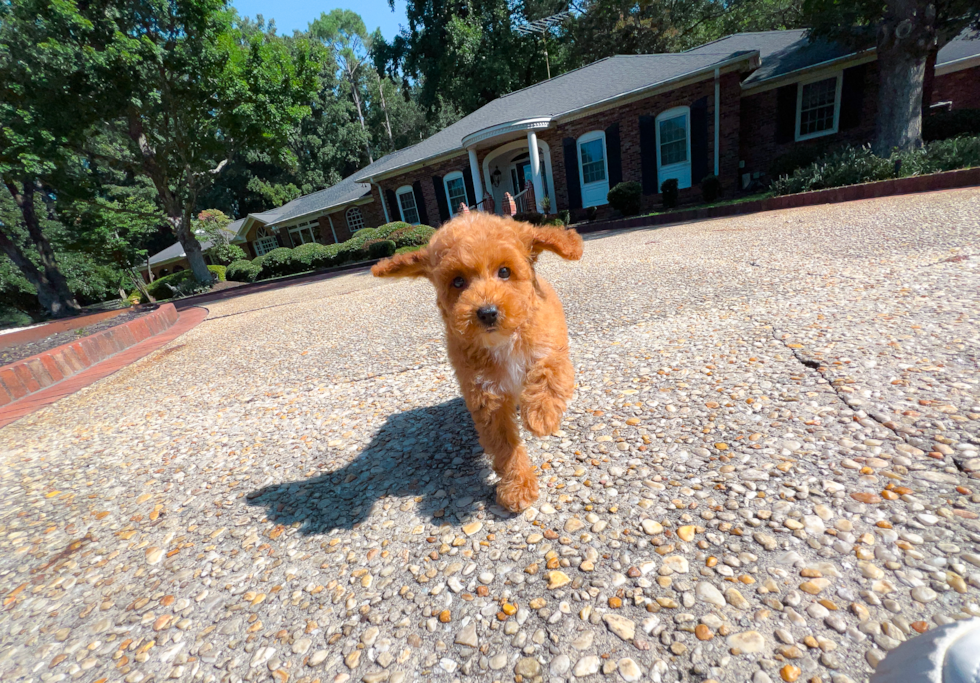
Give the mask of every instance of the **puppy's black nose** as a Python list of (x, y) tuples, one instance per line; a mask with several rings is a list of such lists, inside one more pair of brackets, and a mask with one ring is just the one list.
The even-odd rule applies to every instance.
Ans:
[(496, 306), (492, 305), (484, 306), (478, 309), (476, 313), (479, 320), (486, 326), (492, 326), (497, 322), (498, 314), (498, 310)]

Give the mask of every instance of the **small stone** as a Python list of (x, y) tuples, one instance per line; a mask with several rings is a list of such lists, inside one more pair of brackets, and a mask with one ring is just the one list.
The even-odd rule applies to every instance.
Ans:
[(472, 621), (462, 628), (457, 634), (454, 643), (473, 648), (478, 647), (478, 641), (476, 633), (476, 623)]
[(441, 623), (448, 623), (452, 620), (451, 616), (451, 612), (448, 610), (444, 610), (439, 613), (438, 618)]
[(514, 673), (529, 679), (539, 675), (541, 671), (541, 666), (537, 659), (530, 657), (524, 657), (519, 660), (515, 666)]
[(470, 523), (469, 523), (462, 526), (462, 530), (467, 536), (471, 536), (475, 534), (480, 531), (483, 527), (483, 523), (480, 521), (475, 521)]
[(737, 609), (743, 610), (749, 608), (750, 604), (738, 590), (730, 587), (726, 590), (725, 595), (726, 599), (729, 604)]
[(741, 653), (746, 654), (758, 653), (763, 651), (765, 647), (765, 638), (757, 631), (747, 631), (730, 635), (727, 639), (727, 643), (730, 648), (738, 649)]
[(696, 527), (689, 525), (685, 526), (678, 528), (676, 533), (682, 540), (686, 542), (690, 542), (694, 539), (696, 531)]
[(603, 616), (603, 620), (611, 631), (623, 640), (628, 641), (633, 640), (635, 633), (635, 622), (624, 617), (612, 614), (607, 614)]
[(689, 564), (687, 559), (679, 555), (673, 555), (664, 558), (663, 562), (663, 566), (668, 568), (677, 573), (683, 573), (685, 574), (689, 572)]
[(553, 590), (564, 586), (571, 583), (571, 579), (564, 573), (556, 570), (548, 573), (548, 588)]
[(919, 586), (911, 589), (911, 597), (918, 602), (923, 603), (928, 603), (937, 599), (938, 595), (936, 592), (927, 586)]
[(791, 664), (787, 664), (780, 669), (780, 675), (782, 679), (788, 683), (795, 683), (802, 673), (800, 668)]
[(641, 523), (644, 532), (648, 535), (657, 535), (663, 533), (663, 526), (659, 523), (653, 520), (645, 519)]
[(697, 598), (706, 603), (719, 607), (725, 607), (726, 603), (723, 595), (715, 586), (707, 582), (702, 581), (697, 584), (695, 591)]
[(311, 655), (307, 660), (307, 666), (314, 667), (318, 666), (324, 662), (330, 654), (328, 650), (318, 650)]
[(565, 532), (572, 533), (581, 530), (586, 525), (583, 521), (577, 518), (571, 518), (566, 521), (563, 528)]
[(304, 654), (308, 651), (312, 644), (312, 639), (304, 637), (296, 640), (292, 645), (292, 653), (301, 655)]
[(156, 547), (148, 547), (145, 552), (145, 559), (147, 564), (154, 565), (158, 564), (162, 559), (164, 555), (164, 551), (160, 548)]
[(800, 584), (799, 589), (802, 591), (811, 595), (817, 595), (832, 583), (827, 579), (817, 578)]
[(558, 676), (562, 676), (567, 673), (571, 665), (570, 658), (564, 654), (560, 654), (552, 660), (549, 670), (552, 675)]
[(708, 641), (712, 639), (714, 635), (709, 627), (704, 624), (698, 624), (695, 628), (695, 635), (698, 639), (702, 641)]
[(685, 654), (687, 650), (687, 646), (682, 642), (676, 641), (671, 644), (670, 649), (672, 653), (678, 656)]
[(876, 504), (882, 502), (882, 498), (877, 494), (870, 492), (854, 492), (850, 494), (853, 499), (866, 504)]
[(621, 677), (628, 683), (634, 683), (642, 678), (643, 672), (637, 663), (631, 658), (624, 658), (619, 660), (617, 669)]
[(582, 658), (576, 663), (572, 674), (576, 677), (584, 677), (598, 673), (600, 666), (600, 659), (596, 656), (587, 656)]

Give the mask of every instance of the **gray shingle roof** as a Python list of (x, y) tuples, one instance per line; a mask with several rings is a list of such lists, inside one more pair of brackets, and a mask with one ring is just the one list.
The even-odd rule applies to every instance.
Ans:
[(963, 59), (980, 56), (980, 31), (974, 31), (967, 29), (962, 32), (958, 37), (951, 41), (945, 46), (941, 48), (937, 56), (937, 67), (946, 64)]
[[(179, 259), (185, 257), (185, 253), (183, 247), (179, 241), (165, 249), (149, 257), (150, 266), (154, 266), (167, 261)], [(244, 222), (244, 219), (239, 219), (228, 224), (224, 229), (230, 242), (237, 234), (239, 229)], [(205, 241), (201, 243), (202, 250), (206, 250), (212, 246), (211, 241)]]
[(737, 56), (751, 57), (755, 47), (732, 49), (721, 47), (714, 50), (692, 53), (614, 56), (498, 98), (445, 129), (414, 146), (382, 160), (355, 175), (361, 180), (456, 151), (462, 151), (461, 142), (464, 137), (495, 125), (536, 117), (555, 117), (645, 88), (651, 87), (706, 69)]

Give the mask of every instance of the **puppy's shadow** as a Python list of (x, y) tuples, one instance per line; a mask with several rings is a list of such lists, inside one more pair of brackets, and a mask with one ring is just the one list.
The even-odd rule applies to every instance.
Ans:
[(458, 398), (438, 405), (411, 410), (390, 416), (367, 447), (349, 464), (308, 479), (272, 485), (247, 493), (248, 505), (266, 507), (268, 518), (286, 526), (301, 521), (300, 533), (307, 535), (323, 534), (336, 529), (351, 529), (367, 519), (380, 501), (390, 498), (389, 520), (405, 502), (421, 499), (416, 505), (417, 514), (425, 518), (453, 523), (466, 519), (475, 505), (493, 503), (493, 488), (488, 484), (489, 464), (481, 452), (472, 419), (462, 399)]

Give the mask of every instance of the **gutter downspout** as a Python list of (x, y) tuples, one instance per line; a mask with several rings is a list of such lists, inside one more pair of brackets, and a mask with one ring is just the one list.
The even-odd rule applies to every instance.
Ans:
[(331, 231), (335, 244), (339, 243), (331, 216), (327, 214), (328, 221), (330, 225)]
[(719, 148), (720, 140), (720, 69), (716, 68), (714, 74), (714, 95), (715, 99), (714, 114), (714, 175), (718, 178), (720, 171), (720, 152)]
[(391, 222), (383, 191), (379, 184), (372, 181), (374, 180), (369, 178), (368, 181), (370, 184), (378, 189), (386, 224)]

